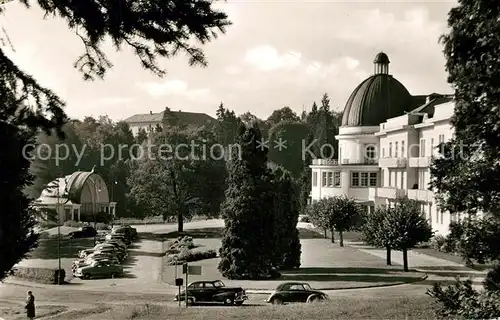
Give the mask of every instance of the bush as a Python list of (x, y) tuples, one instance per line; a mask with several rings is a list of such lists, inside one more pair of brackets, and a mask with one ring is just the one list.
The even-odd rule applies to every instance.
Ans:
[(493, 269), (488, 272), (483, 283), (483, 287), (484, 287), (486, 291), (493, 292), (500, 292), (500, 265), (496, 264), (493, 268)]
[(69, 227), (79, 228), (84, 226), (88, 225), (88, 223), (80, 221), (68, 220), (69, 221), (65, 221), (63, 225)]
[(305, 215), (306, 216), (302, 216), (300, 220), (300, 222), (309, 223), (311, 222), (309, 216)]
[(445, 247), (447, 238), (441, 235), (434, 235), (436, 236), (432, 237), (429, 243), (430, 248), (434, 249), (435, 250), (445, 252)]
[(177, 238), (179, 239), (168, 241), (167, 244), (167, 248), (166, 253), (179, 253), (183, 248), (190, 249), (194, 248), (195, 246), (192, 237), (186, 236), (182, 237)]
[(195, 251), (184, 248), (178, 253), (167, 256), (166, 261), (166, 265), (178, 265), (183, 264), (188, 262), (201, 261), (199, 260), (209, 259), (217, 257), (216, 251), (211, 249), (206, 251)]
[(15, 277), (26, 280), (47, 284), (57, 284), (59, 283), (58, 279), (60, 278), (60, 283), (64, 283), (66, 274), (64, 269), (39, 268), (19, 267), (12, 270), (12, 275)]

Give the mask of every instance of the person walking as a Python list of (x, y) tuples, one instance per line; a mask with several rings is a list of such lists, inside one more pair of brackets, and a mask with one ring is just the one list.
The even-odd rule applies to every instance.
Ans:
[(33, 320), (35, 317), (35, 298), (31, 291), (28, 291), (27, 294), (28, 294), (25, 308), (26, 308), (27, 315), (28, 319), (29, 319)]

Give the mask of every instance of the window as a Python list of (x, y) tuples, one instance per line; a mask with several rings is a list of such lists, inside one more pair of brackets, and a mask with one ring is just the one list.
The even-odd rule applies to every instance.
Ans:
[(367, 187), (368, 185), (368, 172), (362, 172), (361, 175), (361, 182), (360, 186), (363, 187)]
[(395, 142), (395, 156), (397, 159), (398, 155), (398, 142)]
[(340, 172), (334, 172), (334, 182), (333, 186), (335, 187), (339, 187), (341, 186), (340, 177)]
[(325, 187), (327, 186), (327, 172), (323, 172), (322, 175), (322, 186)]
[(376, 187), (377, 185), (377, 172), (372, 172), (370, 173), (369, 174), (369, 186), (372, 187)]
[(357, 172), (352, 172), (351, 175), (351, 186), (354, 187), (358, 187), (359, 185), (359, 173)]
[(405, 141), (401, 141), (401, 155), (402, 157), (406, 157), (405, 152)]
[(444, 143), (444, 134), (440, 134), (439, 137), (439, 143)]
[(389, 157), (392, 157), (392, 143), (389, 143)]
[(425, 139), (421, 139), (420, 142), (420, 157), (425, 157)]
[(328, 172), (327, 175), (327, 185), (328, 187), (332, 187), (333, 185), (333, 172)]
[(431, 155), (434, 154), (434, 138), (431, 138), (430, 146), (431, 150)]
[(316, 187), (317, 185), (318, 176), (317, 172), (313, 172), (312, 179), (312, 183), (313, 187)]
[(365, 149), (365, 158), (368, 160), (375, 160), (376, 157), (375, 146), (371, 145), (367, 145)]

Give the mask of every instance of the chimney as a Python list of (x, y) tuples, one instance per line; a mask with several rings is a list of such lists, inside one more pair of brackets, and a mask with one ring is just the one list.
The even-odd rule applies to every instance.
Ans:
[(150, 115), (153, 115), (153, 113), (154, 112), (150, 111)]

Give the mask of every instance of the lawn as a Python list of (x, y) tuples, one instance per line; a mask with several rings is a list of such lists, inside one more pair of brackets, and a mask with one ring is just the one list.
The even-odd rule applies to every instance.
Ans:
[(240, 307), (193, 307), (186, 309), (180, 309), (170, 306), (169, 307), (153, 305), (115, 306), (110, 310), (104, 313), (84, 318), (90, 320), (111, 319), (124, 320), (128, 319), (189, 320), (215, 319), (220, 320), (238, 320), (257, 319), (274, 320), (339, 319), (401, 319), (430, 320), (436, 318), (432, 304), (431, 298), (424, 296), (420, 297), (376, 298), (369, 299), (347, 298), (337, 298), (325, 303), (311, 304), (300, 304), (280, 306), (256, 306), (248, 305)]
[[(15, 320), (20, 319), (26, 319), (25, 308), (24, 310), (24, 305), (20, 304), (13, 305), (13, 303), (9, 302), (0, 302), (0, 319), (3, 318)], [(36, 311), (37, 318), (40, 317), (46, 317), (58, 314), (67, 310), (67, 307), (63, 306), (51, 305), (40, 305), (42, 306), (37, 306)]]
[[(79, 251), (83, 249), (88, 249), (94, 247), (94, 238), (72, 239), (67, 238), (69, 237), (61, 237), (60, 246), (60, 254), (61, 258), (71, 258), (76, 259)], [(29, 256), (30, 259), (58, 259), (58, 241), (57, 237), (51, 237), (46, 239), (40, 239), (37, 248), (32, 251)]]

